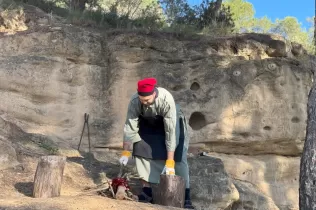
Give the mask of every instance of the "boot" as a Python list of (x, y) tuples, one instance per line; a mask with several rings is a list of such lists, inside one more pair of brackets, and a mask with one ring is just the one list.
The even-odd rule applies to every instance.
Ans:
[(193, 205), (192, 204), (190, 196), (190, 189), (188, 188), (186, 188), (185, 193), (185, 197), (184, 208), (187, 209), (195, 209)]
[(153, 199), (152, 198), (152, 189), (149, 187), (143, 187), (143, 190), (139, 196), (138, 194), (138, 200), (139, 202), (148, 203), (152, 203)]

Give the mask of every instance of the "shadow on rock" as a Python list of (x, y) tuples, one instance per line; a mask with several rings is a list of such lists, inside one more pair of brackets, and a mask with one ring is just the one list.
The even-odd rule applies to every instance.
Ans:
[(19, 192), (25, 195), (25, 196), (32, 197), (33, 195), (33, 182), (19, 182), (15, 184), (15, 187), (18, 191)]

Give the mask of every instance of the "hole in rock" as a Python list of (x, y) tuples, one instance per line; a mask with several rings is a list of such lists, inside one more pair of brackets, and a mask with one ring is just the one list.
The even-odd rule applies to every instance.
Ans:
[(235, 53), (235, 55), (238, 54), (238, 48), (236, 46), (232, 45), (230, 47), (234, 55)]
[(242, 73), (240, 71), (236, 70), (233, 72), (234, 77), (235, 76), (238, 76)]
[(197, 99), (197, 96), (194, 94), (192, 95), (194, 99)]
[(296, 123), (300, 122), (300, 119), (297, 117), (293, 117), (291, 120), (291, 122)]
[(71, 62), (76, 63), (77, 61), (77, 60), (73, 58), (68, 57), (65, 59)]
[(241, 135), (241, 136), (245, 138), (249, 137), (251, 135), (247, 132), (243, 132), (239, 134)]
[(171, 89), (174, 91), (181, 91), (179, 90), (184, 89), (184, 86), (182, 85), (176, 85)]
[(275, 70), (277, 68), (276, 64), (272, 63), (270, 63), (269, 62), (268, 67), (270, 70)]
[(266, 126), (262, 129), (266, 130), (270, 130), (273, 129), (269, 126)]
[(254, 202), (252, 201), (247, 201), (242, 203), (244, 204), (242, 205), (247, 206), (254, 206)]
[(199, 130), (203, 128), (203, 127), (207, 125), (205, 117), (201, 112), (196, 112), (192, 113), (192, 114), (189, 119), (189, 123), (190, 127), (194, 130)]
[(200, 89), (200, 85), (196, 82), (193, 82), (191, 85), (190, 89), (194, 91), (196, 91)]

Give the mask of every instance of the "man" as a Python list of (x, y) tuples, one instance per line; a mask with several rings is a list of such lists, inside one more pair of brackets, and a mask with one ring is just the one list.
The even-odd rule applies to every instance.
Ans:
[(160, 178), (160, 174), (165, 173), (168, 175), (178, 175), (184, 178), (186, 182), (185, 201), (184, 208), (194, 209), (191, 202), (190, 195), (189, 173), (187, 161), (188, 139), (186, 120), (178, 105), (175, 104), (173, 96), (165, 89), (160, 87), (156, 87), (157, 82), (155, 78), (146, 78), (139, 81), (137, 92), (132, 97), (129, 103), (126, 121), (124, 127), (123, 153), (120, 159), (120, 163), (126, 165), (131, 154), (130, 150), (133, 150), (133, 157), (135, 158), (136, 166), (139, 175), (142, 179), (142, 192), (138, 197), (139, 202), (152, 202), (152, 192), (150, 183), (159, 183)]

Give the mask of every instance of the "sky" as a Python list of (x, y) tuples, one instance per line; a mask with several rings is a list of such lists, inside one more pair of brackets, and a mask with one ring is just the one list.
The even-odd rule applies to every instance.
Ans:
[(297, 18), (304, 28), (305, 27), (310, 27), (311, 25), (305, 20), (309, 17), (313, 17), (315, 12), (315, 1), (313, 0), (298, 0), (300, 1), (292, 0), (246, 0), (249, 2), (253, 4), (255, 9), (255, 17), (261, 17), (266, 15), (267, 16), (274, 21), (277, 18), (282, 19), (287, 16), (293, 16)]
[[(255, 11), (255, 17), (259, 17), (268, 16), (273, 22), (277, 18), (282, 19), (287, 16), (292, 16), (296, 17), (303, 27), (308, 28), (312, 25), (305, 20), (309, 17), (313, 17), (315, 12), (315, 0), (298, 0), (300, 1), (294, 0), (245, 0), (253, 4)], [(191, 4), (200, 4), (203, 0), (187, 0)]]

